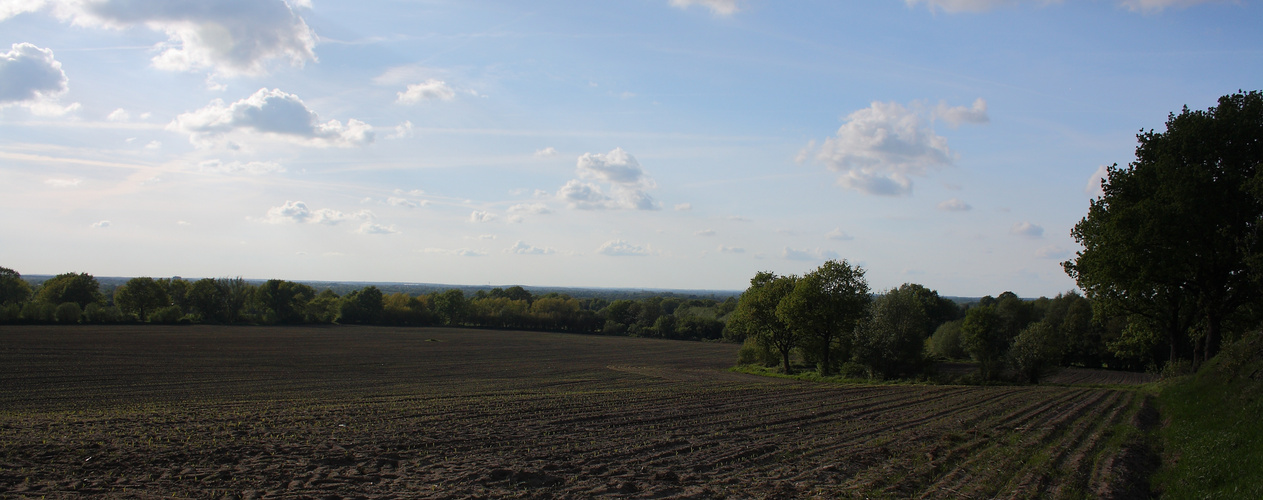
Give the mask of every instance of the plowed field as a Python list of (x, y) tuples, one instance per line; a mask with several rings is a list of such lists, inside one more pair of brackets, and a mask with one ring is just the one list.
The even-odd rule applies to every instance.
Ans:
[(1132, 424), (1145, 402), (1133, 391), (1069, 387), (831, 386), (748, 376), (722, 371), (735, 360), (736, 345), (537, 333), (442, 329), (181, 327), (1, 327), (0, 332), (0, 496), (70, 497), (82, 494), (126, 498), (484, 498), (493, 497), (792, 498), (797, 497), (1032, 498), (1110, 495), (1129, 482), (1109, 441), (1118, 427)]

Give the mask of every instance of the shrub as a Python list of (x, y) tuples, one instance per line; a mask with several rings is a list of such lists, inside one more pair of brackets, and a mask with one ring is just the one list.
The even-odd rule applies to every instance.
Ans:
[(21, 315), (24, 320), (31, 322), (37, 322), (50, 323), (54, 321), (56, 306), (47, 302), (41, 301), (32, 301), (26, 303), (22, 308)]
[(148, 321), (152, 323), (171, 324), (175, 324), (183, 317), (183, 313), (179, 307), (174, 305), (160, 308), (149, 315)]
[(1041, 321), (1030, 325), (1021, 332), (1015, 339), (1008, 353), (1009, 362), (1022, 378), (1031, 383), (1038, 383), (1043, 376), (1056, 369), (1064, 351), (1064, 346), (1062, 338), (1054, 328), (1047, 323)]
[(941, 324), (927, 342), (927, 349), (930, 355), (944, 359), (965, 359), (968, 355), (961, 344), (961, 328), (962, 320), (955, 320)]
[(18, 304), (10, 303), (11, 304), (0, 305), (0, 323), (12, 323), (17, 321), (21, 316), (21, 308)]
[(83, 311), (84, 320), (89, 323), (117, 323), (122, 321), (123, 317), (121, 312), (116, 306), (103, 306), (97, 303), (90, 303)]
[(738, 354), (738, 364), (761, 364), (767, 366), (775, 366), (781, 362), (777, 354), (767, 346), (760, 343), (753, 337), (749, 337), (744, 340)]
[(56, 322), (61, 323), (74, 324), (79, 322), (82, 316), (82, 310), (78, 304), (73, 302), (66, 302), (57, 306), (54, 312), (54, 317)]

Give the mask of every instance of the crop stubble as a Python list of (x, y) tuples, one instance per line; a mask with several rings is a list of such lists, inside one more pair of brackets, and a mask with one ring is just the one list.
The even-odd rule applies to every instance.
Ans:
[(206, 497), (274, 498), (693, 497), (1063, 497), (1109, 495), (1114, 484), (1125, 483), (1111, 467), (1118, 452), (1106, 444), (1119, 425), (1126, 425), (1145, 402), (1133, 391), (1081, 387), (833, 386), (747, 376), (723, 371), (735, 358), (735, 345), (538, 333), (446, 329), (193, 327), (0, 327), (0, 495), (66, 497), (84, 493), (129, 498)]

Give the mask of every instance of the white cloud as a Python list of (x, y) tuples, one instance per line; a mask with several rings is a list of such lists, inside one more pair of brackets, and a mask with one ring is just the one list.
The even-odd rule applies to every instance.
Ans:
[(276, 224), (291, 222), (296, 223), (335, 225), (344, 221), (353, 220), (371, 221), (374, 217), (373, 213), (366, 210), (351, 214), (344, 213), (340, 211), (331, 209), (323, 209), (311, 210), (303, 201), (287, 201), (282, 206), (269, 208), (265, 217), (256, 220), (267, 223)]
[(75, 103), (64, 107), (57, 103), (57, 98), (68, 91), (68, 79), (63, 70), (60, 62), (56, 60), (52, 50), (38, 47), (29, 43), (14, 43), (10, 51), (5, 53), (0, 53), (0, 109), (7, 106), (24, 106), (37, 115), (50, 116), (59, 116), (78, 109), (79, 105)]
[(385, 201), (386, 204), (394, 207), (415, 208), (422, 206), (424, 202), (419, 203), (405, 198), (397, 197), (388, 197)]
[(670, 5), (683, 9), (693, 5), (701, 6), (710, 9), (713, 14), (721, 16), (730, 16), (739, 10), (736, 0), (670, 0)]
[(111, 221), (107, 220), (100, 220), (102, 221), (95, 222), (91, 224), (91, 227), (98, 229), (107, 228), (111, 226)]
[(50, 178), (45, 180), (44, 183), (49, 186), (56, 188), (65, 188), (78, 187), (82, 182), (82, 178)]
[(1036, 255), (1038, 258), (1051, 259), (1055, 259), (1059, 260), (1068, 256), (1070, 252), (1062, 247), (1055, 245), (1048, 245), (1037, 250)]
[(741, 254), (745, 253), (746, 250), (744, 248), (736, 247), (731, 247), (723, 245), (719, 245), (718, 250), (720, 253)]
[(560, 153), (553, 147), (548, 147), (535, 151), (533, 155), (536, 158), (551, 158), (556, 156)]
[[(568, 203), (571, 208), (584, 209), (624, 209), (657, 210), (661, 205), (644, 191), (656, 187), (656, 183), (646, 175), (636, 159), (621, 148), (616, 148), (606, 154), (586, 153), (577, 159), (577, 171), (579, 178), (571, 180), (558, 191), (557, 197)], [(585, 182), (581, 179), (589, 180), (604, 184), (608, 187), (608, 194), (597, 183)]]
[(482, 234), (477, 237), (477, 239), (484, 240), (493, 240), (497, 239), (497, 236), (492, 234)]
[(826, 234), (827, 239), (842, 241), (850, 241), (854, 239), (854, 237), (844, 232), (839, 228), (835, 228), (834, 230)]
[(262, 74), (268, 62), (275, 59), (287, 60), (296, 67), (315, 59), (314, 48), (317, 36), (284, 0), (152, 1), (108, 0), (27, 0), (0, 2), (0, 20), (24, 12), (38, 11), (49, 5), (55, 15), (78, 26), (124, 30), (141, 26), (165, 33), (168, 39), (154, 48), (159, 52), (152, 60), (155, 67), (166, 70), (186, 71), (206, 68), (223, 75)]
[(310, 110), (298, 96), (275, 89), (262, 88), (249, 97), (226, 106), (222, 100), (216, 99), (202, 109), (177, 116), (167, 128), (189, 133), (192, 144), (203, 146), (213, 144), (215, 140), (239, 132), (244, 136), (252, 132), (285, 139), (308, 146), (321, 147), (338, 146), (342, 147), (361, 146), (374, 141), (374, 130), (370, 125), (351, 118), (345, 125), (336, 120), (321, 123), (316, 113)]
[(989, 117), (987, 113), (987, 105), (985, 99), (979, 98), (969, 107), (962, 106), (950, 107), (942, 100), (933, 111), (933, 119), (942, 120), (950, 124), (953, 128), (957, 127), (963, 123), (984, 124), (989, 122)]
[(638, 246), (627, 242), (620, 239), (608, 241), (603, 244), (597, 249), (597, 253), (609, 256), (644, 256), (651, 255), (652, 251), (647, 247)]
[(494, 221), (496, 219), (496, 215), (485, 211), (473, 211), (470, 216), (470, 221), (476, 223), (485, 223)]
[(218, 159), (213, 159), (202, 162), (198, 164), (198, 170), (202, 172), (225, 174), (263, 175), (286, 172), (286, 169), (278, 163), (274, 162), (262, 162), (258, 161), (248, 162), (233, 161), (229, 162), (224, 162)]
[(414, 104), (425, 101), (440, 100), (446, 101), (454, 99), (456, 92), (453, 88), (443, 81), (435, 79), (428, 79), (421, 83), (409, 84), (406, 90), (398, 93), (396, 102), (402, 104)]
[(972, 209), (972, 206), (957, 198), (951, 198), (940, 203), (936, 206), (939, 210), (948, 211), (968, 211)]
[(467, 257), (480, 257), (488, 254), (485, 252), (466, 248), (452, 249), (428, 248), (421, 250), (423, 253), (436, 254), (440, 254)]
[(108, 121), (117, 122), (126, 122), (130, 120), (130, 114), (126, 110), (122, 108), (118, 108), (111, 112), (106, 118)]
[(148, 142), (144, 147), (144, 149), (151, 150), (158, 150), (162, 148), (162, 142), (155, 140)]
[(1042, 236), (1044, 229), (1040, 226), (1025, 221), (1020, 223), (1015, 224), (1011, 229), (1012, 234), (1033, 238), (1038, 238)]
[(541, 203), (531, 203), (529, 204), (517, 204), (508, 208), (508, 211), (512, 213), (521, 213), (541, 215), (551, 213), (551, 210), (545, 205)]
[(537, 247), (529, 245), (518, 239), (514, 245), (504, 250), (505, 253), (509, 253), (523, 255), (548, 255), (556, 253), (555, 249), (546, 247)]
[(931, 129), (932, 119), (938, 114), (945, 114), (943, 120), (958, 123), (981, 123), (986, 121), (985, 101), (978, 99), (972, 108), (950, 108), (943, 104), (934, 111), (925, 111), (921, 105), (914, 103), (910, 108), (897, 103), (872, 102), (870, 107), (850, 113), (834, 137), (826, 138), (817, 150), (813, 140), (799, 155), (800, 161), (812, 157), (811, 151), (815, 150), (814, 159), (840, 174), (838, 182), (841, 186), (870, 194), (893, 196), (910, 195), (912, 187), (911, 177), (926, 175), (930, 169), (951, 165), (956, 155), (947, 147), (947, 140)]
[(371, 222), (365, 222), (354, 232), (361, 234), (396, 234), (400, 232), (393, 225), (382, 225)]
[(405, 121), (395, 127), (393, 132), (389, 134), (384, 138), (389, 139), (400, 139), (413, 137), (414, 134), (413, 129), (413, 124), (409, 121)]
[(1102, 182), (1108, 178), (1108, 166), (1102, 165), (1091, 175), (1085, 188), (1085, 193), (1091, 197), (1098, 198), (1104, 196)]
[(712, 236), (716, 235), (716, 231), (711, 229), (707, 229), (705, 230), (700, 230), (695, 232), (694, 234), (698, 236)]
[(837, 252), (818, 248), (814, 249), (805, 249), (801, 250), (788, 247), (784, 247), (781, 256), (786, 259), (800, 261), (821, 261), (841, 258)]
[(680, 203), (673, 206), (675, 211), (689, 211), (693, 208), (690, 203)]

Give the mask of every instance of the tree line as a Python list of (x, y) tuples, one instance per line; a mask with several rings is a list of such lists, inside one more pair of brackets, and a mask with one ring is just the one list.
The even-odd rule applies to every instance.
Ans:
[(0, 323), (55, 323), (262, 324), (275, 325), (316, 324), (343, 324), (405, 326), (447, 326), (539, 330), (691, 340), (721, 340), (727, 316), (736, 308), (736, 298), (725, 300), (652, 296), (636, 299), (575, 298), (557, 291), (537, 296), (520, 286), (479, 291), (469, 295), (457, 288), (424, 294), (384, 293), (374, 285), (339, 294), (330, 289), (319, 290), (306, 284), (279, 279), (253, 284), (241, 278), (209, 278), (192, 281), (178, 278), (136, 277), (104, 294), (98, 280), (88, 273), (64, 273), (33, 287), (14, 270), (0, 267)]

